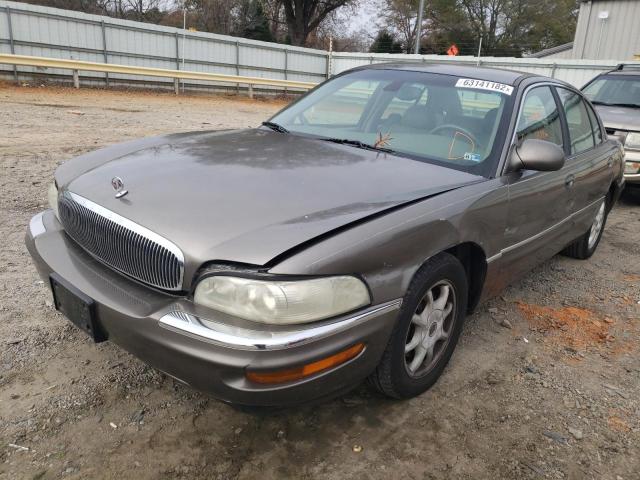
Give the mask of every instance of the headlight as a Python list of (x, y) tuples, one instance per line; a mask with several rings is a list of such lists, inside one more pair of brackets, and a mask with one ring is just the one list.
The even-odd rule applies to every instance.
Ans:
[(628, 148), (635, 149), (639, 149), (640, 151), (640, 132), (630, 132), (627, 136), (625, 142), (625, 147)]
[(370, 300), (368, 289), (361, 280), (351, 276), (338, 276), (295, 281), (278, 281), (260, 280), (227, 276), (211, 276), (200, 281), (195, 289), (194, 302), (234, 316), (254, 321), (271, 324), (299, 324), (329, 318), (369, 304)]
[(54, 212), (57, 218), (59, 218), (58, 203), (58, 190), (54, 182), (50, 184), (47, 194), (48, 198), (48, 202), (50, 207)]

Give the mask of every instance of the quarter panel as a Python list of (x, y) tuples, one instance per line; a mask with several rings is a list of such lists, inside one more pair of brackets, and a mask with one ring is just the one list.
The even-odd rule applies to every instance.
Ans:
[[(272, 274), (357, 274), (363, 277), (370, 287), (374, 304), (398, 298), (404, 295), (415, 272), (428, 259), (436, 254), (461, 243), (470, 242), (478, 244), (489, 258), (503, 248), (503, 236), (507, 211), (507, 188), (502, 179), (493, 179), (442, 194), (406, 207), (333, 236), (292, 255), (269, 270)], [(492, 284), (494, 277), (489, 276), (484, 284)]]

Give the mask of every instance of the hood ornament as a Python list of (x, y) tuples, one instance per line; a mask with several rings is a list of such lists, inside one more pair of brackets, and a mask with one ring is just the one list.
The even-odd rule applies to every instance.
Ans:
[(111, 182), (112, 188), (116, 191), (115, 198), (121, 198), (127, 194), (128, 192), (129, 191), (124, 188), (124, 183), (122, 179), (120, 177), (116, 176), (112, 178)]

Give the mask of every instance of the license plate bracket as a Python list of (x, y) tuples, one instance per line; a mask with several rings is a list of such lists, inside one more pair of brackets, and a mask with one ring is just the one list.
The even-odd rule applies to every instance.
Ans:
[(97, 343), (107, 340), (107, 336), (97, 320), (95, 304), (94, 300), (89, 297), (55, 273), (51, 273), (50, 279), (51, 290), (53, 294), (54, 304), (55, 308), (60, 312), (77, 327), (84, 331)]

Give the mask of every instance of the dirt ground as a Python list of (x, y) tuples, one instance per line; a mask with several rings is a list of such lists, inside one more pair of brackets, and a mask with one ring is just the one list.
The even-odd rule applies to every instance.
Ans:
[(256, 126), (284, 103), (217, 97), (52, 88), (20, 88), (0, 85), (0, 239), (0, 473), (0, 479), (178, 478), (191, 479), (388, 479), (478, 479), (640, 479), (640, 205), (625, 199), (614, 208), (597, 253), (587, 262), (556, 256), (468, 318), (459, 347), (440, 382), (420, 398), (402, 402), (386, 400), (363, 385), (349, 395), (321, 405), (277, 411), (243, 411), (188, 389), (150, 368), (110, 343), (95, 345), (53, 309), (47, 287), (39, 279), (22, 241), (29, 218), (46, 205), (46, 188), (57, 165), (75, 155), (108, 144), (147, 135), (179, 131)]

